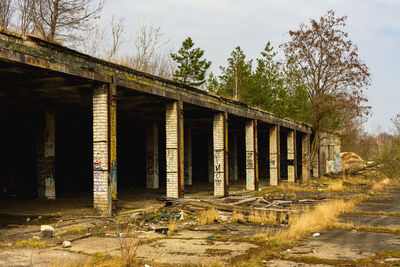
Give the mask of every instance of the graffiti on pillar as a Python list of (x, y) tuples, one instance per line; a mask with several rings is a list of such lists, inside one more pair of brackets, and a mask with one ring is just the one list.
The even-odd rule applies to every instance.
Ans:
[(116, 98), (113, 94), (110, 105), (110, 156), (109, 154), (110, 161), (110, 182), (112, 197), (114, 199), (116, 199), (117, 195), (117, 138), (116, 117), (116, 113), (117, 109), (116, 104)]
[(335, 173), (337, 173), (341, 172), (341, 157), (339, 153), (335, 152), (334, 155), (334, 169)]
[(250, 169), (254, 168), (254, 159), (253, 157), (254, 153), (252, 152), (246, 152), (246, 168)]
[(269, 163), (270, 168), (276, 167), (276, 163), (275, 156), (271, 156)]
[(93, 161), (93, 169), (96, 170), (103, 170), (102, 166), (102, 162), (100, 158), (96, 158), (96, 156)]
[(167, 172), (177, 172), (177, 149), (173, 148), (171, 149), (167, 149), (166, 152), (166, 168)]
[(93, 185), (93, 190), (95, 193), (99, 193), (106, 192), (105, 190), (104, 181), (107, 179), (106, 174), (105, 172), (94, 172), (93, 180), (94, 178)]
[(254, 185), (254, 180), (253, 171), (247, 171), (247, 177), (246, 181), (247, 183), (247, 187), (250, 188)]
[(147, 160), (146, 171), (148, 175), (153, 175), (154, 173), (154, 156), (152, 152), (153, 151), (148, 151), (147, 156)]
[(54, 156), (50, 156), (45, 158), (45, 185), (46, 191), (51, 190), (52, 190), (54, 185), (55, 167), (55, 158)]
[(223, 168), (223, 161), (224, 159), (222, 150), (215, 150), (214, 153), (214, 180), (217, 186), (222, 184), (222, 175), (224, 171)]

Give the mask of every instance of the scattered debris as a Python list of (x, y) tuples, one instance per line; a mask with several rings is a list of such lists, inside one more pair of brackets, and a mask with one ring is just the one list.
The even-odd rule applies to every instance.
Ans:
[(311, 236), (313, 237), (317, 237), (320, 236), (320, 233), (315, 233)]
[(54, 232), (54, 228), (52, 226), (48, 225), (41, 225), (41, 232), (43, 236), (43, 237), (47, 238), (51, 238), (52, 237)]
[(63, 240), (62, 247), (63, 248), (67, 248), (71, 247), (71, 242), (66, 240), (64, 242)]

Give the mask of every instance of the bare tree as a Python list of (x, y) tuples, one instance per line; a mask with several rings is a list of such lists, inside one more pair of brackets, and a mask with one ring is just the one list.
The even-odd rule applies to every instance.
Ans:
[(73, 45), (74, 48), (92, 56), (112, 61), (117, 61), (120, 48), (123, 43), (127, 42), (129, 38), (126, 37), (125, 28), (125, 21), (124, 17), (118, 18), (113, 16), (108, 27), (100, 27), (98, 24), (94, 27), (82, 32), (82, 36), (79, 37), (77, 43), (76, 41)]
[(130, 56), (127, 61), (130, 63), (131, 67), (141, 71), (155, 74), (157, 66), (155, 62), (161, 62), (163, 57), (160, 53), (161, 48), (169, 42), (167, 41), (162, 41), (161, 27), (153, 25), (154, 24), (146, 25), (143, 21), (137, 30), (136, 35), (134, 42), (136, 52), (134, 56)]
[(112, 16), (111, 24), (112, 42), (111, 48), (107, 51), (107, 54), (106, 59), (109, 60), (115, 59), (119, 51), (120, 47), (122, 43), (126, 42), (126, 38), (124, 37), (125, 33), (125, 21), (124, 23), (125, 18), (123, 17), (116, 19), (115, 16)]
[(32, 7), (31, 0), (18, 0), (17, 5), (18, 19), (17, 28), (19, 32), (23, 35), (25, 35), (32, 31), (33, 22), (32, 17)]
[(6, 30), (8, 30), (9, 26), (10, 26), (13, 14), (15, 10), (13, 4), (13, 0), (0, 0), (0, 28)]
[(67, 40), (72, 38), (76, 38), (76, 33), (73, 31), (87, 29), (92, 21), (97, 18), (103, 7), (103, 1), (101, 1), (96, 4), (94, 0), (32, 0), (32, 17), (35, 29), (43, 38), (49, 41), (62, 40)]
[(311, 109), (311, 121), (315, 130), (315, 137), (312, 146), (311, 161), (312, 163), (319, 147), (319, 134), (322, 129), (337, 129), (341, 127), (342, 120), (345, 116), (353, 115), (349, 119), (360, 117), (368, 114), (370, 107), (364, 105), (367, 100), (363, 95), (363, 90), (369, 86), (371, 81), (369, 70), (367, 66), (359, 56), (357, 47), (348, 38), (348, 34), (341, 29), (345, 24), (346, 17), (335, 17), (334, 11), (330, 11), (318, 20), (310, 20), (310, 25), (301, 24), (298, 30), (289, 32), (291, 40), (282, 45), (287, 60), (286, 64), (294, 68), (299, 70), (306, 87)]

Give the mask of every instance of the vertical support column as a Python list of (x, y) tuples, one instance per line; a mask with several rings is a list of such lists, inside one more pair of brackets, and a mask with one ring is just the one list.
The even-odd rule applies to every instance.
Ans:
[(296, 160), (296, 131), (294, 130), (289, 130), (287, 137), (287, 158), (289, 162), (288, 167), (288, 182), (293, 184), (296, 180), (297, 167), (295, 166), (297, 165)]
[(109, 91), (108, 86), (105, 85), (94, 88), (93, 94), (93, 195), (94, 207), (100, 216), (112, 216), (112, 199), (109, 172), (109, 144), (110, 140), (109, 135)]
[(192, 132), (191, 128), (188, 127), (186, 130), (185, 138), (185, 143), (184, 147), (185, 153), (185, 184), (190, 185), (192, 185)]
[(231, 147), (230, 156), (231, 154), (230, 161), (230, 177), (231, 181), (237, 181), (238, 179), (238, 170), (237, 151), (237, 135), (235, 134), (231, 137), (233, 138)]
[(175, 102), (168, 103), (166, 107), (166, 164), (167, 186), (167, 197), (182, 198), (184, 195), (184, 149), (183, 116), (182, 112), (183, 110), (183, 105), (182, 101), (173, 101)]
[(211, 134), (209, 135), (208, 144), (208, 181), (209, 183), (213, 183), (214, 179), (214, 159), (213, 142), (213, 135)]
[(270, 185), (276, 186), (279, 182), (280, 176), (280, 130), (279, 126), (275, 125), (277, 126), (271, 126), (269, 131), (270, 145)]
[(146, 185), (147, 189), (159, 189), (159, 167), (158, 144), (158, 127), (157, 123), (153, 123), (147, 126), (146, 133)]
[(219, 112), (214, 115), (213, 128), (213, 137), (214, 159), (214, 196), (228, 196), (228, 134), (228, 130), (227, 113)]
[(116, 102), (116, 86), (113, 82), (108, 86), (110, 86), (110, 90), (108, 92), (108, 105), (109, 115), (108, 113), (109, 121), (109, 141), (110, 139), (109, 146), (109, 159), (110, 181), (112, 200), (112, 208), (115, 215), (117, 211), (117, 132), (116, 123), (117, 125), (116, 116), (117, 109)]
[(54, 199), (56, 198), (55, 185), (55, 114), (54, 110), (46, 110), (44, 116), (44, 121), (42, 121), (40, 129), (38, 133), (37, 146), (37, 170), (38, 190), (38, 194), (39, 198)]
[(246, 190), (258, 190), (258, 156), (257, 133), (257, 120), (246, 120), (245, 130), (246, 138), (245, 136), (246, 142)]
[(302, 136), (302, 178), (302, 182), (308, 182), (310, 177), (310, 134), (303, 133)]
[(48, 199), (56, 199), (55, 190), (55, 114), (54, 110), (47, 110), (45, 113), (45, 143), (44, 150), (46, 176), (45, 183), (45, 197)]

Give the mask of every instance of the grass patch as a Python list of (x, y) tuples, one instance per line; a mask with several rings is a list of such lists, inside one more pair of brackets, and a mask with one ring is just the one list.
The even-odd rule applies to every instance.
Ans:
[(252, 222), (250, 223), (261, 224), (276, 224), (281, 220), (277, 220), (277, 216), (276, 212), (272, 211), (267, 213), (268, 212), (260, 212), (255, 211), (251, 212), (248, 218), (248, 221)]
[(241, 213), (242, 212), (237, 212), (235, 209), (232, 214), (232, 222), (245, 223), (247, 221), (246, 216)]
[(340, 200), (336, 200), (319, 204), (315, 206), (315, 208), (308, 213), (294, 214), (289, 218), (289, 228), (285, 229), (281, 229), (274, 233), (270, 230), (264, 233), (253, 236), (255, 241), (260, 241), (264, 240), (276, 247), (281, 247), (294, 245), (297, 240), (310, 236), (313, 232), (318, 232), (335, 224), (339, 215), (351, 211), (359, 200), (354, 199), (348, 201)]
[(199, 212), (198, 215), (198, 225), (204, 225), (214, 223), (215, 221), (219, 221), (219, 214), (217, 210), (213, 208), (207, 210)]
[(14, 246), (18, 248), (31, 248), (44, 249), (46, 247), (44, 243), (44, 242), (39, 241), (30, 239), (28, 240), (15, 241)]
[(177, 231), (179, 224), (180, 223), (176, 220), (174, 219), (170, 219), (172, 220), (169, 220), (168, 227), (168, 236), (172, 235), (173, 233)]
[(327, 188), (326, 191), (331, 192), (341, 192), (345, 191), (346, 188), (345, 187), (343, 184), (343, 181), (338, 181), (336, 182), (330, 183)]

